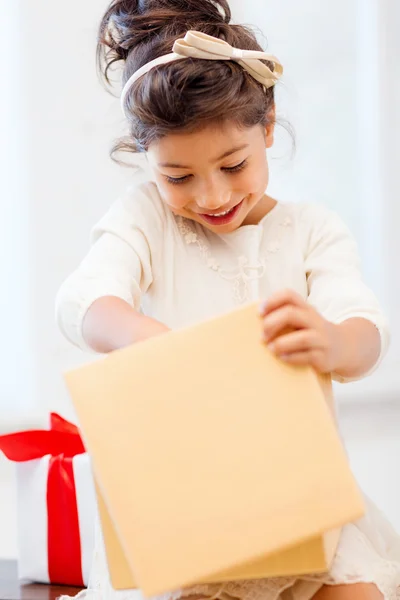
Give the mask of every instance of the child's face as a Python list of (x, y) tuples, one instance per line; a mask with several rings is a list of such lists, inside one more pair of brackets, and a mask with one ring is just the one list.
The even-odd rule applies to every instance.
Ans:
[(274, 126), (270, 125), (266, 130), (258, 125), (252, 128), (240, 129), (235, 125), (228, 123), (222, 126), (212, 126), (190, 133), (171, 134), (152, 144), (148, 151), (148, 158), (155, 175), (156, 182), (162, 199), (175, 214), (198, 222), (205, 227), (217, 233), (229, 233), (244, 224), (258, 222), (259, 218), (256, 207), (263, 198), (268, 184), (269, 176), (266, 149), (272, 146)]

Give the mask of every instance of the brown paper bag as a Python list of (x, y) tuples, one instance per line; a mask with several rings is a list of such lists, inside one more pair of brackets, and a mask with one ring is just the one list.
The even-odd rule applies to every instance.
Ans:
[(324, 571), (329, 567), (338, 542), (338, 528), (363, 514), (363, 500), (351, 473), (326, 400), (331, 394), (330, 381), (324, 380), (325, 394), (311, 369), (290, 367), (275, 358), (260, 341), (260, 323), (256, 306), (248, 306), (232, 313), (185, 330), (173, 332), (117, 352), (100, 361), (69, 373), (66, 379), (93, 462), (99, 493), (99, 505), (112, 581), (117, 590), (139, 586), (147, 596), (201, 582), (292, 575)]

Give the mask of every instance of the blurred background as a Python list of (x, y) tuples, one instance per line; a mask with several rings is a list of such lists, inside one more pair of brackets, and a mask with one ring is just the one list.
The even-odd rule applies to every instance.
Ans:
[[(113, 140), (122, 133), (124, 125), (117, 99), (104, 91), (95, 73), (95, 30), (108, 0), (71, 0), (67, 3), (44, 0), (0, 1), (2, 28), (0, 43), (1, 64), (0, 131), (1, 230), (0, 243), (1, 308), (0, 383), (0, 434), (47, 424), (50, 409), (74, 419), (62, 380), (62, 372), (89, 359), (63, 341), (54, 323), (54, 299), (59, 286), (87, 251), (90, 229), (133, 176), (131, 171), (114, 165), (107, 155)], [(398, 258), (400, 254), (400, 186), (398, 174), (400, 127), (400, 4), (398, 0), (337, 0), (333, 3), (314, 0), (231, 0), (235, 20), (256, 25), (265, 33), (265, 44), (285, 65), (285, 78), (278, 91), (278, 114), (282, 122), (289, 121), (296, 133), (296, 153), (292, 154), (292, 142), (282, 126), (279, 130), (277, 143), (270, 155), (272, 178), (270, 193), (281, 200), (322, 202), (338, 211), (357, 236), (363, 260), (365, 275), (384, 306), (392, 324), (393, 341), (390, 354), (378, 372), (370, 380), (337, 388), (341, 427), (356, 475), (363, 487), (400, 529), (400, 297)], [(0, 558), (16, 556), (16, 502), (12, 466), (0, 456)]]

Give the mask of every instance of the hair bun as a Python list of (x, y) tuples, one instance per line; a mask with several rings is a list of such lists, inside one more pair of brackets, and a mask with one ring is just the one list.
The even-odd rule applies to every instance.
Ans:
[(99, 45), (108, 48), (113, 54), (113, 62), (126, 59), (131, 50), (144, 42), (149, 42), (156, 37), (162, 38), (177, 37), (188, 30), (204, 25), (209, 26), (226, 26), (231, 21), (231, 12), (227, 0), (113, 0), (101, 21), (99, 36)]

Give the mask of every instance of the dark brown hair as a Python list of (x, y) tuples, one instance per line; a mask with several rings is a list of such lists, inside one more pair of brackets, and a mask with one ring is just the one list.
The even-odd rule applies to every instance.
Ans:
[[(196, 59), (185, 59), (154, 68), (135, 83), (126, 98), (126, 112), (129, 116), (130, 138), (119, 142), (113, 150), (146, 151), (152, 142), (172, 132), (194, 130), (211, 123), (235, 122), (240, 127), (250, 127), (258, 124), (265, 125), (272, 118), (274, 103), (274, 87), (270, 88), (265, 92), (262, 86), (234, 61), (211, 61)], [(151, 60), (171, 52), (175, 40), (183, 37), (189, 29), (196, 30), (223, 39), (236, 48), (252, 50), (262, 50), (253, 32), (245, 27), (231, 24), (231, 12), (227, 0), (113, 0), (101, 21), (98, 46), (98, 61), (102, 73), (109, 84), (109, 68), (119, 61), (124, 61), (123, 84), (136, 71)]]

